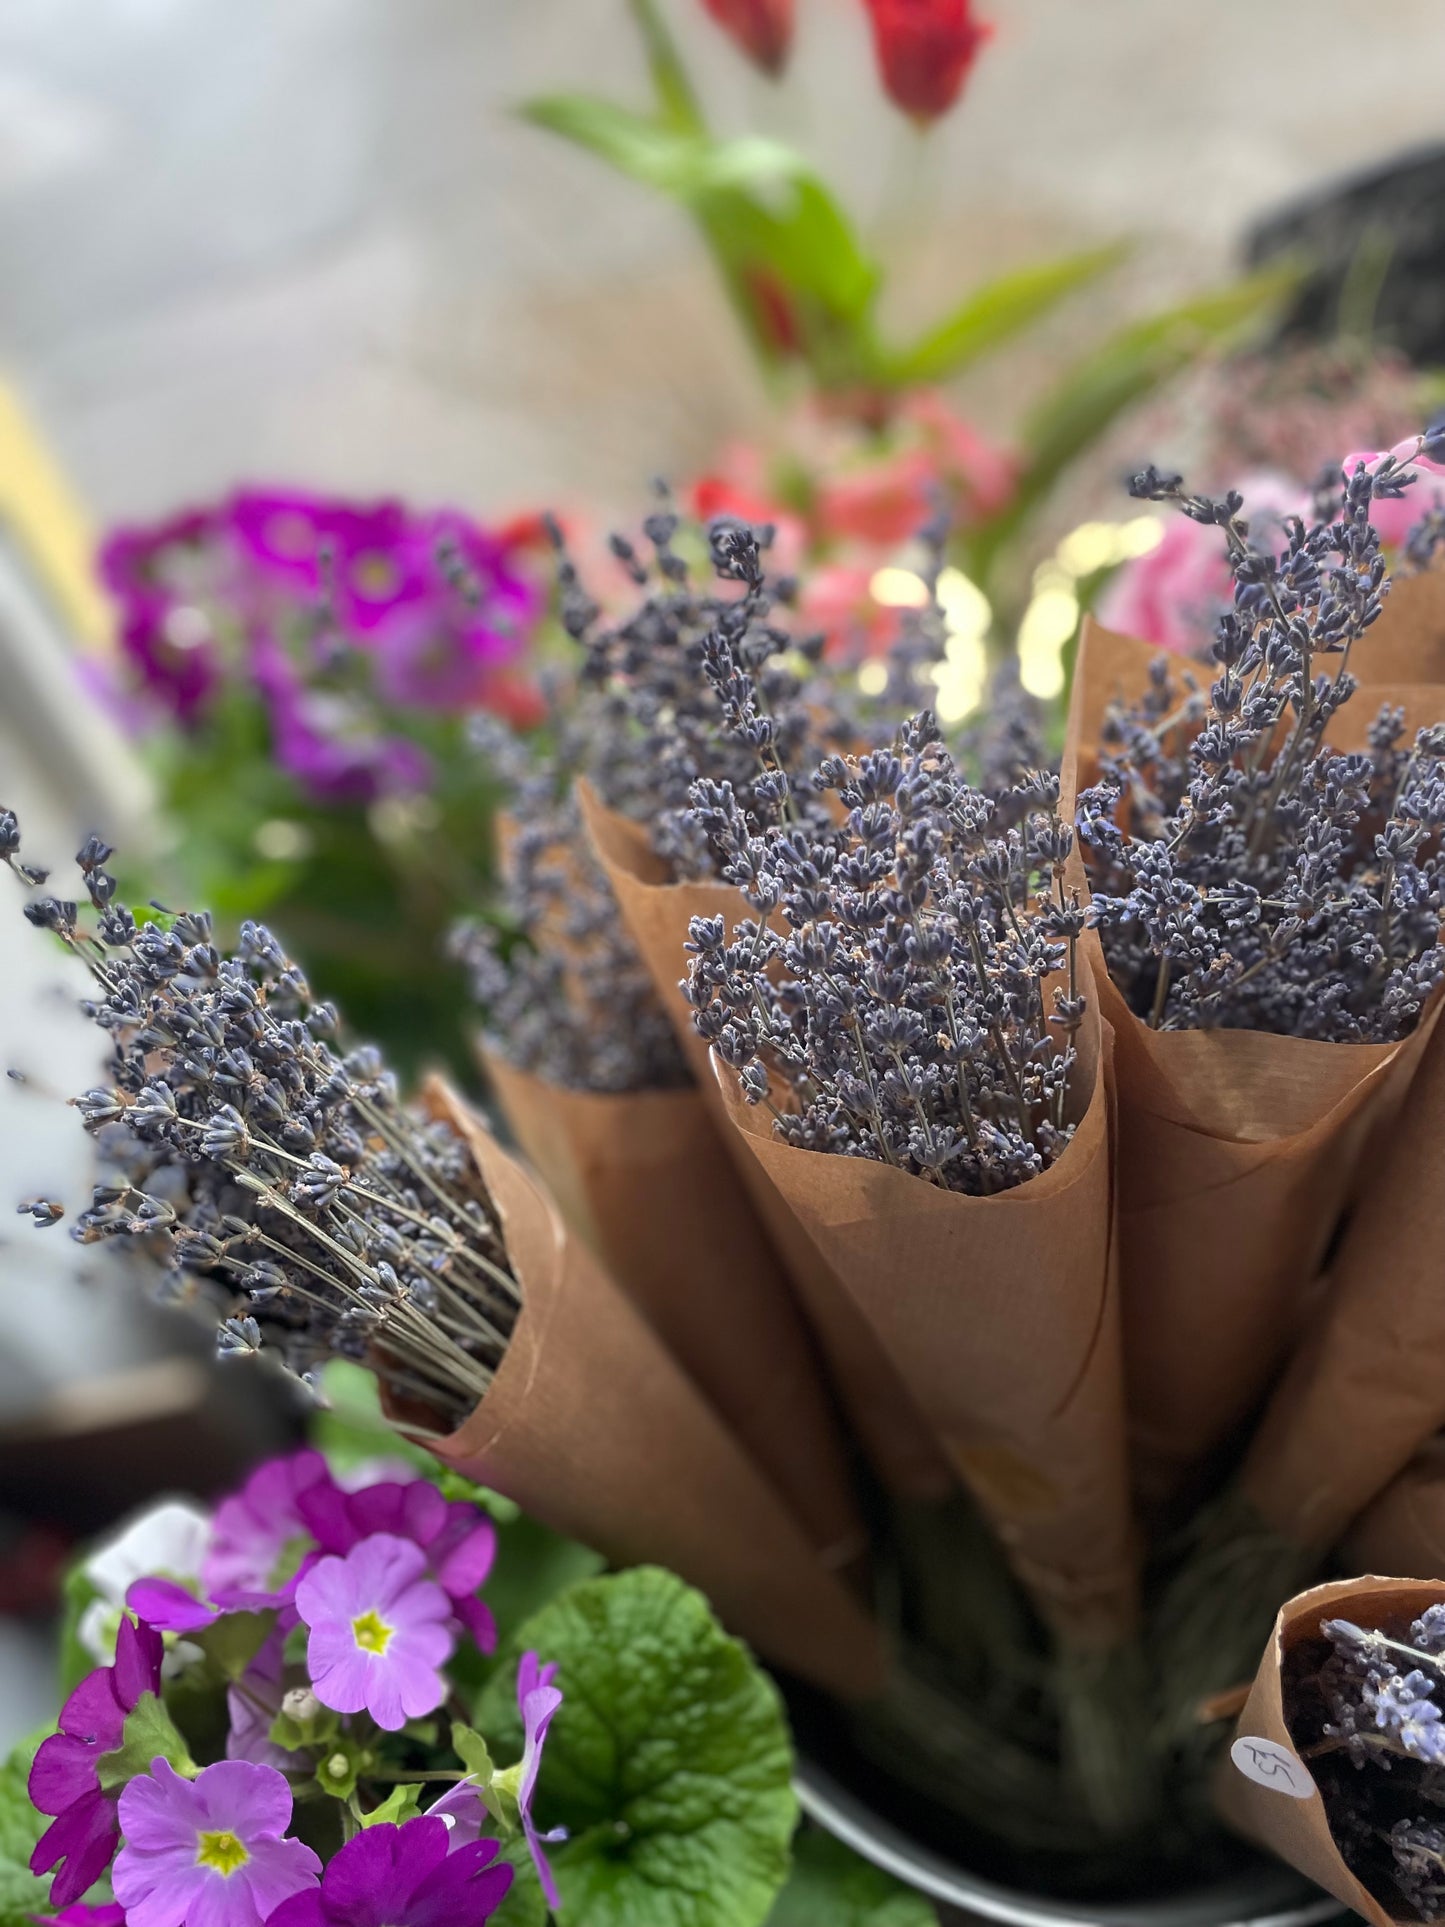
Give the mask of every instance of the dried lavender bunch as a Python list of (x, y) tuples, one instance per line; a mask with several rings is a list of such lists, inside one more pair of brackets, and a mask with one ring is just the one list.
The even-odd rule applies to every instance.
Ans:
[(699, 782), (694, 803), (712, 845), (725, 853), (724, 872), (760, 914), (728, 933), (722, 917), (693, 919), (687, 986), (698, 1030), (736, 1072), (748, 1102), (768, 1105), (779, 1137), (802, 1148), (880, 1159), (948, 1189), (983, 1196), (1023, 1182), (1055, 1161), (1072, 1135), (1069, 1102), (1074, 1040), (1086, 1006), (1077, 985), (1075, 952), (1085, 915), (1062, 879), (1073, 836), (1058, 814), (1058, 778), (1039, 772), (1025, 785), (1030, 806), (1015, 825), (999, 828), (993, 801), (963, 780), (926, 710), (906, 724), (895, 749), (827, 760), (816, 773), (815, 789), (836, 794), (843, 813), (823, 830), (787, 817), (757, 832), (727, 783)]
[[(1161, 659), (1143, 700), (1111, 711), (1102, 734), (1101, 780), (1079, 798), (1078, 827), (1095, 892), (1091, 918), (1100, 928), (1112, 976), (1136, 1013), (1158, 1029), (1237, 1027), (1337, 1041), (1390, 1041), (1408, 1034), (1445, 968), (1439, 936), (1445, 869), (1440, 833), (1445, 821), (1445, 725), (1422, 730), (1407, 744), (1401, 712), (1382, 708), (1363, 752), (1335, 753), (1326, 744), (1329, 725), (1357, 688), (1348, 666), (1352, 649), (1380, 613), (1389, 582), (1370, 513), (1373, 501), (1399, 497), (1415, 476), (1408, 463), (1388, 456), (1345, 477), (1334, 520), (1286, 519), (1282, 552), (1252, 546), (1238, 493), (1216, 500), (1186, 493), (1179, 479), (1146, 469), (1131, 485), (1135, 496), (1173, 503), (1194, 520), (1220, 528), (1234, 578), (1234, 607), (1219, 620), (1213, 652), (1220, 673), (1207, 692)], [(1438, 452), (1423, 436), (1416, 452)]]
[(603, 1093), (675, 1088), (690, 1081), (685, 1060), (589, 841), (574, 796), (575, 778), (587, 769), (589, 748), (604, 725), (583, 706), (567, 713), (553, 701), (553, 748), (543, 753), (522, 742), (495, 718), (478, 719), (473, 738), (509, 791), (511, 823), (503, 842), (501, 914), (504, 922), (464, 922), (453, 932), (452, 949), (470, 971), (474, 994), (484, 1011), (487, 1046), (506, 1062), (565, 1088)]
[[(318, 999), (267, 929), (246, 922), (233, 956), (218, 952), (207, 914), (181, 913), (142, 922), (117, 902), (110, 847), (91, 837), (77, 858), (96, 921), (88, 930), (76, 903), (49, 897), (26, 903), (26, 918), (57, 936), (89, 969), (98, 993), (82, 1007), (112, 1039), (111, 1082), (73, 1101), (113, 1170), (73, 1229), (80, 1242), (141, 1237), (162, 1266), (161, 1297), (214, 1314), (221, 1352), (264, 1352), (302, 1379), (333, 1355), (364, 1363), (400, 1399), (452, 1430), (484, 1395), (507, 1348), (521, 1302), (499, 1226), (468, 1151), (452, 1130), (406, 1109), (378, 1052), (368, 1046), (339, 1054), (337, 1011)], [(41, 874), (19, 862), (19, 832), (13, 814), (0, 811), (0, 856), (27, 885)]]
[(1286, 1671), (1286, 1706), (1291, 1732), (1319, 1785), (1333, 1831), (1348, 1864), (1367, 1887), (1387, 1901), (1392, 1886), (1423, 1920), (1436, 1920), (1445, 1909), (1445, 1832), (1439, 1812), (1445, 1799), (1445, 1605), (1435, 1605), (1403, 1629), (1365, 1628), (1341, 1618), (1321, 1622), (1322, 1645), (1307, 1646)]
[(707, 530), (711, 565), (719, 583), (737, 585), (730, 594), (703, 591), (676, 545), (681, 520), (665, 503), (643, 523), (648, 555), (617, 535), (611, 546), (645, 597), (621, 622), (605, 622), (557, 537), (563, 622), (584, 651), (581, 683), (600, 697), (588, 774), (609, 806), (647, 825), (654, 847), (680, 879), (718, 876), (727, 854), (711, 845), (691, 805), (691, 786), (701, 778), (731, 785), (743, 808), (760, 823), (774, 818), (777, 770), (786, 772), (796, 813), (821, 823), (827, 812), (812, 786), (811, 771), (828, 751), (858, 741), (858, 718), (842, 702), (839, 681), (819, 673), (824, 636), (796, 634), (778, 618), (794, 596), (794, 584), (766, 571), (773, 530), (724, 518)]

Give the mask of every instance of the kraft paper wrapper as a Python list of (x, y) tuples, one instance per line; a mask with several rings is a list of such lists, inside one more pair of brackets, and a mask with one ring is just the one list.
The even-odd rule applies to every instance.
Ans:
[(1389, 1138), (1368, 1169), (1357, 1204), (1331, 1265), (1328, 1295), (1272, 1398), (1241, 1473), (1240, 1488), (1269, 1526), (1303, 1548), (1325, 1550), (1356, 1515), (1401, 1472), (1417, 1448), (1445, 1425), (1445, 1033), (1437, 1025)]
[(523, 1303), (514, 1335), (488, 1392), (466, 1423), (432, 1450), (465, 1475), (498, 1489), (551, 1528), (589, 1544), (618, 1566), (657, 1562), (679, 1573), (708, 1597), (724, 1622), (776, 1664), (842, 1697), (866, 1697), (883, 1683), (883, 1653), (878, 1631), (839, 1577), (825, 1568), (782, 1502), (643, 1319), (564, 1224), (542, 1191), (440, 1079), (432, 1078), (423, 1093), (429, 1108), (464, 1136), (499, 1217)]
[(571, 1090), (545, 1082), (484, 1051), (483, 1062), (517, 1141), (562, 1211), (778, 1490), (827, 1564), (847, 1565), (867, 1544), (843, 1444), (811, 1337), (697, 1087), (611, 1094)]
[(1023, 1185), (986, 1199), (946, 1191), (882, 1162), (798, 1149), (773, 1136), (769, 1114), (744, 1102), (733, 1074), (719, 1063), (717, 1080), (742, 1141), (834, 1271), (936, 1433), (942, 1449), (996, 1530), (1019, 1576), (1062, 1639), (1074, 1647), (1108, 1648), (1133, 1629), (1136, 1611), (1135, 1545), (1129, 1506), (1111, 1197), (1111, 1117), (1106, 1034), (1092, 1008), (1080, 1036), (1079, 1089), (1088, 1099), (1072, 1142), (1054, 1167)]
[(830, 1377), (859, 1444), (885, 1486), (899, 1500), (939, 1500), (953, 1485), (952, 1475), (922, 1417), (845, 1290), (776, 1193), (736, 1141), (721, 1104), (707, 1046), (698, 1034), (678, 983), (686, 976), (688, 930), (692, 917), (723, 915), (730, 927), (753, 913), (737, 888), (717, 882), (672, 883), (641, 826), (606, 808), (584, 782), (577, 790), (583, 817), (628, 925), (748, 1193), (824, 1352)]
[(1344, 1563), (1351, 1572), (1403, 1571), (1429, 1576), (1445, 1584), (1445, 1438), (1436, 1437), (1423, 1447), (1403, 1472), (1367, 1506), (1351, 1530), (1342, 1549)]
[[(1132, 1446), (1140, 1493), (1151, 1504), (1168, 1498), (1250, 1414), (1273, 1380), (1297, 1333), (1304, 1303), (1355, 1186), (1357, 1171), (1403, 1097), (1438, 1014), (1438, 1002), (1408, 1041), (1384, 1045), (1338, 1044), (1245, 1030), (1155, 1031), (1132, 1013), (1108, 976), (1094, 942), (1103, 1014), (1116, 1031), (1120, 1119), (1120, 1248), (1125, 1352)], [(1075, 683), (1063, 777), (1065, 809), (1096, 776), (1099, 731), (1109, 702), (1143, 691), (1156, 650), (1088, 623), (1085, 628)], [(1382, 701), (1404, 703), (1410, 730), (1445, 713), (1441, 692), (1391, 684), (1363, 690), (1335, 720), (1328, 739), (1335, 748), (1359, 747)]]
[[(1228, 1825), (1273, 1852), (1376, 1927), (1419, 1927), (1419, 1916), (1407, 1908), (1394, 1915), (1361, 1884), (1346, 1865), (1331, 1834), (1319, 1791), (1301, 1800), (1248, 1779), (1226, 1755), (1220, 1769), (1215, 1804)], [(1295, 1754), (1295, 1746), (1283, 1712), (1281, 1668), (1286, 1657), (1298, 1643), (1316, 1638), (1321, 1620), (1341, 1615), (1369, 1627), (1397, 1613), (1411, 1618), (1442, 1599), (1441, 1585), (1375, 1576), (1319, 1586), (1292, 1599), (1282, 1608), (1236, 1731), (1236, 1737), (1264, 1738)]]
[(1416, 685), (1445, 683), (1445, 568), (1434, 568), (1415, 577), (1394, 577), (1381, 616), (1351, 651), (1350, 669), (1364, 688), (1393, 684)]

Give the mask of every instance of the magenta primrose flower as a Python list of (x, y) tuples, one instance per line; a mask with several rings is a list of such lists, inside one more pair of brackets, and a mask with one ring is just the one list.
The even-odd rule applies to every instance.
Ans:
[(284, 1834), (292, 1814), (292, 1795), (285, 1777), (272, 1767), (223, 1760), (204, 1769), (194, 1781), (181, 1777), (164, 1758), (156, 1758), (150, 1773), (131, 1780), (120, 1796), (119, 1815), (126, 1842), (116, 1860), (112, 1885), (129, 1927), (260, 1927), (285, 1900), (315, 1885), (321, 1862), (309, 1846)]
[(428, 1556), (413, 1541), (379, 1532), (358, 1543), (345, 1557), (325, 1556), (302, 1578), (294, 1597), (299, 1616), (309, 1630), (307, 1657), (312, 1689), (323, 1705), (342, 1713), (368, 1712), (384, 1730), (398, 1731), (408, 1719), (426, 1716), (443, 1703), (447, 1688), (441, 1669), (453, 1651), (452, 1606), (443, 1588), (425, 1577)]
[(507, 1893), (514, 1875), (510, 1866), (494, 1864), (499, 1848), (496, 1840), (481, 1840), (451, 1851), (447, 1827), (439, 1820), (424, 1815), (402, 1825), (380, 1824), (359, 1833), (328, 1863), (319, 1888), (305, 1891), (284, 1902), (270, 1918), (266, 1927), (484, 1927)]
[(382, 1532), (413, 1541), (426, 1555), (429, 1572), (450, 1599), (453, 1615), (483, 1653), (495, 1648), (496, 1628), (492, 1612), (477, 1595), (492, 1570), (498, 1540), (493, 1522), (475, 1506), (460, 1501), (448, 1503), (428, 1480), (383, 1481), (350, 1493), (330, 1481), (310, 1485), (298, 1505), (307, 1527), (323, 1551), (344, 1556), (368, 1536)]
[(94, 1670), (72, 1692), (61, 1711), (58, 1732), (46, 1739), (38, 1749), (28, 1780), (29, 1798), (39, 1812), (56, 1817), (34, 1848), (30, 1862), (32, 1873), (44, 1874), (63, 1862), (52, 1883), (51, 1903), (60, 1908), (79, 1900), (110, 1863), (120, 1836), (115, 1795), (99, 1787), (98, 1759), (122, 1745), (125, 1719), (146, 1693), (159, 1694), (163, 1642), (158, 1631), (122, 1614), (114, 1666)]
[(33, 1916), (39, 1927), (127, 1927), (124, 1909), (118, 1904), (113, 1902), (92, 1904), (78, 1901), (54, 1916)]
[(309, 1551), (313, 1535), (302, 1513), (302, 1500), (313, 1488), (330, 1488), (333, 1481), (322, 1453), (307, 1449), (266, 1461), (251, 1474), (239, 1492), (219, 1503), (213, 1516), (210, 1543), (202, 1563), (201, 1578), (209, 1596), (230, 1588), (262, 1592), (279, 1588), (299, 1568), (298, 1548)]

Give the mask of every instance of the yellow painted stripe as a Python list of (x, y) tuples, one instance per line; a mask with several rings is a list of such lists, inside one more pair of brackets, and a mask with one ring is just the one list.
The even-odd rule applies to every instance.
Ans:
[(79, 500), (43, 438), (12, 389), (0, 381), (0, 517), (77, 641), (92, 648), (109, 646), (113, 621), (94, 572), (95, 535)]

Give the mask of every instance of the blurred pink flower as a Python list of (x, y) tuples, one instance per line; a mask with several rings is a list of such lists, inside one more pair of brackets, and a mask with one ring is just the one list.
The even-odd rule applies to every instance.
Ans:
[(1387, 452), (1402, 460), (1408, 459), (1420, 478), (1397, 499), (1376, 499), (1372, 506), (1370, 519), (1384, 545), (1393, 548), (1403, 547), (1412, 529), (1430, 509), (1445, 501), (1445, 467), (1423, 456), (1412, 455), (1417, 441), (1412, 436), (1390, 450), (1354, 451), (1344, 457), (1341, 467), (1346, 476), (1362, 464), (1373, 465)]
[[(1213, 623), (1232, 600), (1232, 583), (1221, 531), (1174, 514), (1164, 523), (1162, 539), (1152, 550), (1122, 566), (1104, 590), (1094, 612), (1102, 626), (1177, 654), (1204, 655), (1212, 642)], [(1285, 514), (1306, 514), (1308, 505), (1292, 482), (1280, 476), (1258, 475), (1239, 484), (1254, 543), (1264, 542)]]

